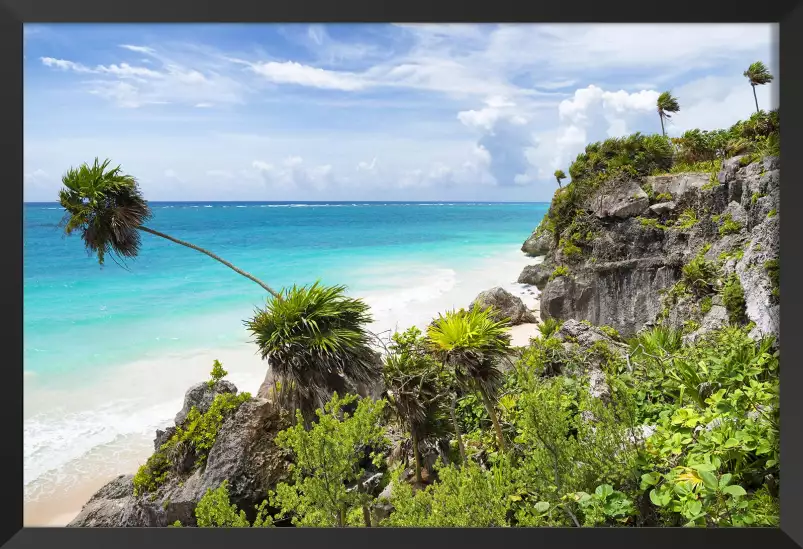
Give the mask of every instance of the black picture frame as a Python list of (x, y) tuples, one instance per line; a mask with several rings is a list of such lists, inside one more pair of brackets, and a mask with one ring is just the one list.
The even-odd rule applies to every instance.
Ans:
[[(803, 163), (799, 159), (803, 129), (803, 108), (796, 103), (803, 94), (803, 66), (798, 58), (803, 49), (803, 4), (795, 0), (771, 0), (738, 6), (721, 2), (677, 0), (668, 5), (629, 0), (555, 2), (539, 3), (503, 0), (488, 2), (412, 0), (391, 3), (378, 0), (297, 0), (277, 3), (227, 0), (0, 0), (0, 129), (4, 172), (2, 182), (9, 208), (0, 218), (4, 268), (0, 269), (0, 308), (6, 328), (0, 331), (5, 352), (0, 413), (5, 429), (0, 438), (1, 490), (0, 543), (9, 548), (47, 547), (106, 548), (148, 547), (155, 548), (243, 546), (266, 544), (281, 547), (319, 547), (331, 545), (398, 547), (429, 545), (470, 547), (515, 546), (590, 546), (694, 548), (699, 547), (803, 547), (803, 444), (803, 400), (796, 395), (802, 388), (803, 338), (799, 337), (801, 324), (794, 305), (801, 302), (799, 280), (803, 279), (796, 237), (803, 233), (803, 216), (795, 215), (795, 207), (803, 202)], [(783, 343), (781, 383), (781, 460), (783, 476), (780, 529), (684, 529), (680, 528), (576, 529), (294, 529), (100, 529), (22, 528), (23, 461), (22, 444), (22, 323), (23, 303), (22, 246), (23, 116), (22, 55), (24, 23), (89, 22), (455, 22), (780, 22), (780, 95), (784, 100), (783, 164), (782, 190), (787, 203), (781, 226), (781, 240), (787, 242), (782, 280), (783, 298), (781, 337)]]

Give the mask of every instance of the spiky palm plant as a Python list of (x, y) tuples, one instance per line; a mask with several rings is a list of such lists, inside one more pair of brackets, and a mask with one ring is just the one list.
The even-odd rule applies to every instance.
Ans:
[(153, 216), (151, 210), (134, 177), (123, 172), (120, 167), (110, 167), (111, 160), (107, 159), (101, 162), (96, 158), (92, 165), (85, 163), (76, 168), (70, 168), (62, 177), (63, 188), (59, 192), (59, 202), (66, 211), (63, 226), (67, 235), (79, 232), (87, 250), (92, 255), (96, 255), (102, 266), (107, 255), (121, 259), (138, 257), (141, 245), (140, 230), (203, 253), (258, 284), (272, 295), (277, 296), (276, 292), (265, 283), (209, 251), (143, 225)]
[(502, 375), (497, 364), (511, 352), (510, 343), (509, 324), (507, 320), (496, 320), (492, 308), (473, 307), (469, 310), (450, 311), (436, 319), (428, 329), (427, 335), (432, 351), (447, 365), (453, 370), (458, 384), (465, 388), (476, 390), (480, 395), (493, 424), (500, 449), (505, 450), (506, 444), (494, 406), (502, 379)]
[(751, 64), (743, 74), (748, 79), (753, 90), (756, 109), (757, 114), (760, 111), (757, 100), (756, 89), (756, 85), (765, 85), (771, 82), (774, 78), (774, 77), (766, 66), (760, 60)]
[(253, 336), (263, 359), (268, 360), (276, 379), (280, 384), (276, 396), (280, 405), (291, 410), (300, 410), (306, 421), (312, 421), (315, 409), (323, 407), (333, 392), (346, 393), (346, 382), (367, 383), (374, 381), (380, 373), (381, 366), (371, 344), (373, 336), (366, 326), (372, 322), (368, 305), (361, 300), (347, 297), (344, 286), (324, 286), (317, 282), (311, 286), (295, 287), (283, 290), (279, 296), (268, 299), (264, 309), (257, 308), (253, 318), (244, 323)]
[(657, 110), (660, 118), (662, 130), (662, 134), (666, 136), (664, 121), (670, 119), (672, 114), (679, 112), (680, 108), (678, 101), (668, 90), (659, 95), (657, 102)]
[(554, 172), (554, 176), (556, 179), (558, 183), (560, 188), (562, 188), (561, 181), (562, 180), (567, 178), (566, 174), (561, 170), (559, 169)]
[(402, 334), (394, 335), (385, 363), (383, 371), (388, 400), (391, 405), (391, 409), (398, 421), (410, 431), (415, 464), (416, 482), (422, 483), (420, 445), (425, 438), (438, 432), (444, 416), (444, 400), (448, 393), (439, 365), (427, 351), (426, 342), (419, 329), (412, 327)]

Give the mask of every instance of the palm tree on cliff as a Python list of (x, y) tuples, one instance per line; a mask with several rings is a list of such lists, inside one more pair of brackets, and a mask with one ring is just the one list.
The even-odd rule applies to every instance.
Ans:
[(756, 89), (756, 85), (764, 85), (770, 83), (774, 78), (767, 67), (760, 61), (751, 64), (747, 70), (742, 74), (748, 79), (753, 90), (756, 109), (757, 113), (760, 112), (757, 100)]
[(668, 90), (659, 95), (657, 102), (657, 110), (661, 121), (662, 133), (665, 138), (666, 135), (664, 121), (671, 119), (671, 114), (679, 112), (680, 108), (678, 101)]
[(363, 300), (346, 297), (344, 286), (323, 286), (317, 282), (311, 286), (293, 287), (282, 291), (280, 295), (269, 298), (264, 309), (257, 308), (254, 317), (244, 323), (254, 337), (263, 360), (268, 360), (275, 379), (274, 395), (277, 403), (287, 410), (299, 410), (308, 423), (314, 420), (316, 409), (324, 406), (335, 390), (341, 395), (348, 392), (347, 382), (371, 383), (380, 375), (381, 361), (371, 345), (374, 335), (366, 328), (372, 321), (368, 306)]
[(225, 265), (239, 274), (255, 282), (273, 296), (278, 296), (277, 292), (260, 280), (204, 248), (175, 238), (144, 225), (152, 216), (151, 210), (141, 191), (135, 178), (122, 172), (119, 166), (111, 168), (109, 158), (101, 163), (97, 158), (92, 165), (85, 163), (76, 168), (70, 168), (62, 177), (63, 188), (59, 192), (59, 202), (66, 212), (63, 224), (67, 236), (79, 231), (88, 253), (97, 255), (98, 261), (102, 266), (107, 255), (121, 259), (138, 257), (141, 245), (140, 231), (151, 234), (200, 252)]
[(562, 188), (561, 181), (561, 180), (566, 179), (566, 175), (562, 170), (558, 169), (553, 174), (556, 179), (558, 183), (560, 188)]
[(442, 372), (434, 358), (428, 353), (425, 339), (415, 326), (403, 333), (394, 335), (389, 354), (385, 359), (384, 376), (387, 397), (394, 415), (400, 424), (411, 432), (416, 482), (422, 483), (420, 445), (425, 438), (441, 430), (445, 398), (448, 394), (448, 385), (442, 377)]
[(470, 310), (450, 311), (436, 319), (428, 329), (428, 337), (431, 349), (454, 373), (455, 381), (465, 389), (475, 390), (480, 394), (495, 430), (498, 444), (501, 450), (506, 450), (506, 444), (495, 409), (495, 404), (502, 379), (502, 375), (497, 366), (500, 360), (510, 353), (510, 335), (507, 330), (509, 326), (508, 322), (494, 320), (491, 308), (472, 307)]

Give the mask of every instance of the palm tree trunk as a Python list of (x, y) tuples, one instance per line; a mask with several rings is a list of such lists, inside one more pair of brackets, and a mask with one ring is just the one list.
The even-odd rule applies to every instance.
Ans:
[(341, 507), (338, 511), (337, 517), (338, 527), (345, 527), (345, 510)]
[(365, 526), (370, 528), (372, 526), (371, 521), (371, 517), (369, 508), (367, 504), (362, 505), (363, 517), (365, 525)]
[(755, 104), (757, 113), (760, 112), (759, 107), (757, 102), (756, 87), (755, 85), (752, 85), (752, 87), (754, 95)]
[(480, 385), (479, 390), (494, 427), (500, 448), (502, 451), (506, 451), (506, 446), (503, 434), (492, 402), (484, 389)]
[(275, 298), (280, 298), (279, 294), (266, 284), (252, 275), (242, 270), (225, 260), (209, 251), (185, 241), (180, 240), (145, 226), (141, 225), (137, 228), (143, 231), (166, 239), (170, 241), (200, 252), (216, 260), (225, 265), (239, 274), (255, 282), (268, 292)]
[(462, 437), (459, 425), (457, 421), (455, 410), (456, 406), (456, 395), (452, 395), (452, 401), (450, 409), (451, 418), (456, 436), (461, 457), (462, 463), (465, 465), (467, 462), (465, 448), (463, 444)]
[(662, 135), (665, 137), (666, 137), (666, 133), (665, 132), (663, 116), (659, 113), (659, 117), (661, 122), (662, 131)]
[(422, 484), (421, 469), (421, 461), (419, 449), (418, 444), (418, 438), (414, 431), (412, 434), (412, 443), (414, 456), (415, 466), (415, 477), (418, 484)]
[(563, 188), (562, 187), (560, 180), (561, 179), (557, 179), (558, 185), (559, 183), (559, 188)]

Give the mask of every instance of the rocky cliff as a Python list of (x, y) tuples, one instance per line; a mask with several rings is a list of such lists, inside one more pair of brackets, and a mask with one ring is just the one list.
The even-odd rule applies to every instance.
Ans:
[[(778, 257), (779, 253), (780, 161), (774, 156), (751, 162), (745, 156), (727, 159), (717, 174), (697, 173), (645, 177), (640, 179), (611, 181), (600, 186), (584, 203), (568, 227), (556, 235), (542, 223), (521, 249), (532, 256), (544, 256), (543, 263), (527, 267), (519, 276), (519, 282), (536, 285), (541, 292), (541, 317), (582, 320), (614, 327), (625, 337), (660, 320), (681, 329), (693, 338), (696, 331), (718, 327), (739, 317), (738, 307), (744, 308), (742, 320), (753, 323), (753, 335), (778, 334), (779, 314)], [(692, 279), (700, 269), (709, 275), (697, 283)]]

